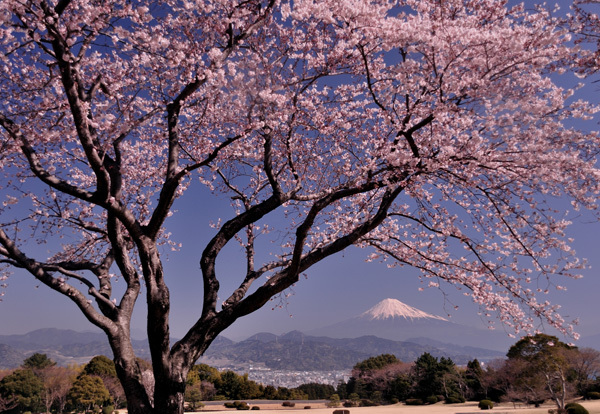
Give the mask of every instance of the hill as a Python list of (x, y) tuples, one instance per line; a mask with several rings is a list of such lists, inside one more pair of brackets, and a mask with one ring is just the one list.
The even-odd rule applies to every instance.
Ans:
[(501, 352), (497, 352), (485, 349), (471, 348), (472, 353), (468, 354), (464, 348), (448, 345), (442, 350), (429, 344), (412, 342), (394, 341), (373, 336), (364, 336), (356, 338), (343, 338), (317, 337), (309, 336), (297, 331), (293, 331), (286, 334), (279, 336), (268, 333), (260, 333), (238, 343), (232, 342), (227, 345), (209, 348), (206, 354), (206, 358), (227, 360), (235, 364), (247, 363), (252, 364), (263, 364), (270, 369), (299, 371), (306, 370), (345, 370), (350, 369), (357, 363), (367, 358), (385, 353), (395, 354), (398, 359), (408, 362), (413, 361), (426, 351), (437, 357), (443, 356), (452, 358), (457, 364), (464, 364), (474, 358), (485, 360), (504, 356)]
[(0, 344), (0, 369), (9, 369), (16, 368), (21, 365), (22, 361), (26, 358), (24, 354), (16, 349), (8, 345), (4, 344)]
[[(96, 332), (81, 332), (52, 328), (45, 328), (18, 335), (0, 335), (0, 369), (19, 367), (25, 358), (36, 352), (43, 353), (60, 365), (79, 364), (85, 363), (97, 355), (103, 355), (112, 356), (112, 352), (104, 334)], [(149, 359), (149, 350), (145, 341), (134, 340), (133, 345), (137, 355), (142, 358)]]
[[(370, 357), (386, 353), (395, 354), (400, 360), (411, 362), (425, 352), (438, 357), (444, 356), (452, 358), (457, 364), (463, 364), (474, 357), (484, 360), (502, 356), (502, 354), (476, 348), (468, 349), (440, 343), (430, 344), (426, 340), (404, 341), (396, 341), (372, 336), (363, 336), (356, 338), (337, 338), (309, 336), (297, 331), (278, 336), (270, 333), (259, 333), (241, 342), (235, 342), (223, 337), (217, 337), (205, 355), (205, 359), (217, 366), (225, 367), (232, 363), (239, 365), (261, 364), (273, 370), (314, 371), (348, 370), (358, 362)], [(13, 368), (19, 366), (25, 358), (35, 352), (44, 353), (61, 365), (87, 363), (94, 355), (113, 355), (103, 334), (49, 328), (35, 331), (22, 335), (10, 335), (0, 336), (0, 368)], [(137, 356), (149, 359), (147, 347), (144, 341), (134, 341)]]

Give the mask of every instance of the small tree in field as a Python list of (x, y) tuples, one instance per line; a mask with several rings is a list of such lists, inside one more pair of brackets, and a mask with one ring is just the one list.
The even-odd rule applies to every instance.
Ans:
[[(570, 250), (565, 213), (551, 206), (559, 196), (572, 201), (574, 209), (595, 207), (600, 174), (595, 163), (599, 137), (566, 126), (592, 111), (585, 102), (567, 100), (573, 93), (554, 84), (552, 78), (573, 56), (568, 35), (547, 10), (508, 6), (505, 0), (422, 0), (295, 0), (3, 0), (0, 4), (0, 198), (0, 263), (5, 279), (11, 269), (21, 269), (74, 303), (90, 322), (106, 332), (130, 413), (182, 413), (187, 373), (219, 333), (294, 284), (313, 265), (353, 245), (367, 248), (367, 258), (417, 267), (434, 287), (444, 281), (465, 289), (487, 314), (498, 313), (502, 321), (518, 330), (532, 330), (536, 316), (567, 332), (568, 328), (552, 304), (536, 298), (536, 286), (559, 284), (560, 277), (576, 277), (581, 265)], [(206, 244), (198, 248), (203, 289), (198, 319), (180, 341), (170, 344), (168, 277), (161, 254), (167, 244), (177, 251), (178, 241), (169, 239), (168, 219), (180, 203), (208, 203), (210, 198), (189, 183), (194, 179), (217, 196), (232, 200), (233, 211), (212, 229)], [(233, 292), (221, 292), (216, 264), (228, 243), (241, 243), (244, 269)], [(146, 304), (152, 370), (143, 368), (130, 341), (130, 321), (137, 302)], [(46, 242), (44, 258), (29, 245)]]
[(99, 377), (82, 374), (77, 378), (69, 392), (67, 397), (71, 406), (74, 408), (88, 412), (95, 408), (101, 408), (104, 404), (110, 400), (110, 394)]
[(511, 347), (507, 354), (508, 359), (507, 364), (518, 362), (520, 369), (517, 375), (513, 375), (513, 382), (519, 387), (528, 391), (533, 391), (537, 394), (531, 400), (543, 400), (549, 397), (555, 403), (559, 412), (565, 411), (566, 400), (574, 395), (572, 382), (573, 368), (569, 362), (574, 358), (569, 356), (580, 352), (575, 348), (560, 341), (556, 337), (544, 334), (537, 334), (531, 337), (524, 337)]

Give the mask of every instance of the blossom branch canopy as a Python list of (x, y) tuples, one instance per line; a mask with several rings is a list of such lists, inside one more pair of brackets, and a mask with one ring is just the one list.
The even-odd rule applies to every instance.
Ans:
[[(232, 199), (235, 208), (212, 233), (199, 258), (204, 285), (202, 314), (181, 344), (197, 343), (202, 335), (211, 337), (298, 281), (298, 275), (323, 259), (353, 245), (364, 247), (366, 259), (417, 267), (434, 287), (445, 281), (460, 288), (488, 313), (494, 313), (515, 330), (534, 330), (537, 317), (568, 333), (569, 327), (538, 286), (562, 286), (561, 277), (576, 278), (584, 265), (569, 247), (567, 212), (553, 207), (555, 200), (570, 199), (573, 207), (594, 209), (600, 185), (597, 161), (598, 135), (571, 127), (573, 119), (587, 120), (597, 109), (553, 81), (572, 52), (568, 34), (548, 10), (508, 6), (506, 1), (354, 0), (293, 1), (171, 0), (159, 1), (5, 0), (0, 7), (2, 72), (0, 76), (0, 259), (5, 271), (21, 267), (51, 288), (72, 299), (89, 320), (114, 336), (128, 319), (144, 282), (150, 314), (162, 323), (149, 336), (168, 335), (168, 294), (160, 254), (160, 245), (179, 246), (170, 236), (166, 219), (176, 211), (177, 204), (195, 198), (192, 178), (219, 196)], [(235, 292), (220, 292), (216, 261), (226, 243), (236, 240), (244, 245), (242, 261), (247, 265)], [(27, 245), (48, 241), (49, 257), (33, 257)], [(275, 257), (263, 263), (265, 241), (278, 241)], [(126, 281), (124, 294), (112, 289), (115, 275)], [(197, 347), (190, 358), (198, 357), (208, 345)], [(152, 352), (166, 352), (164, 342)], [(217, 295), (227, 298), (221, 306)]]

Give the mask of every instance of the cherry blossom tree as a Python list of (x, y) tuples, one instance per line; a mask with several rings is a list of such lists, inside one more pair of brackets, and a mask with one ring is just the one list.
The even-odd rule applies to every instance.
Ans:
[(600, 68), (600, 19), (598, 15), (600, 11), (600, 1), (596, 0), (575, 0), (573, 3), (573, 12), (570, 16), (571, 29), (577, 36), (575, 39), (576, 43), (585, 46), (592, 46), (590, 53), (586, 53), (578, 59), (579, 74), (588, 75), (596, 74)]
[[(599, 174), (596, 164), (598, 136), (570, 127), (573, 119), (587, 119), (594, 109), (554, 82), (572, 55), (568, 35), (548, 10), (508, 6), (505, 0), (319, 0), (155, 0), (3, 0), (0, 4), (0, 45), (3, 70), (0, 74), (0, 260), (4, 278), (17, 267), (74, 303), (90, 322), (106, 332), (131, 413), (181, 413), (187, 372), (220, 332), (294, 284), (312, 265), (353, 245), (363, 247), (368, 260), (386, 260), (390, 266), (416, 266), (433, 287), (444, 281), (461, 289), (487, 312), (517, 330), (533, 330), (538, 317), (567, 332), (570, 328), (544, 296), (549, 288), (561, 288), (563, 278), (577, 277), (581, 265), (569, 247), (567, 210), (554, 207), (556, 200), (572, 200), (572, 210), (595, 207)], [(169, 329), (169, 291), (163, 261), (169, 246), (177, 251), (178, 241), (170, 239), (167, 218), (176, 213), (177, 204), (194, 198), (192, 179), (218, 196), (232, 200), (232, 212), (216, 225), (199, 255), (203, 302), (197, 320), (182, 339), (171, 345)], [(130, 318), (141, 293), (145, 294), (153, 380), (136, 357), (130, 339)], [(228, 243), (241, 243), (245, 267), (233, 292), (220, 292), (217, 261)], [(33, 244), (44, 243), (50, 257), (41, 257)]]

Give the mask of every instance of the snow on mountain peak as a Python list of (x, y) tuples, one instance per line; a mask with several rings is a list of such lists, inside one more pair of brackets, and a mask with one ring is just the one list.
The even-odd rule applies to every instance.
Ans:
[(410, 306), (398, 300), (390, 298), (383, 300), (359, 316), (375, 320), (381, 320), (391, 318), (403, 318), (412, 320), (415, 319), (434, 319), (446, 321), (446, 319), (442, 317), (430, 314)]

